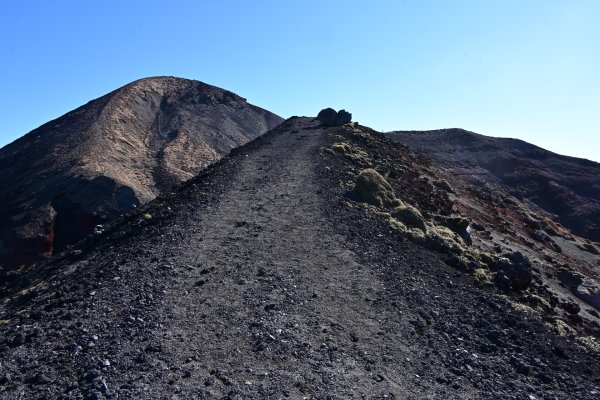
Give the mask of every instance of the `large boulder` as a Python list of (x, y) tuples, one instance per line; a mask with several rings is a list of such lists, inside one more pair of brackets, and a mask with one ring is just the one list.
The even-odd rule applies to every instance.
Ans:
[(520, 252), (515, 252), (505, 255), (505, 257), (500, 258), (490, 265), (490, 269), (496, 273), (495, 283), (501, 290), (508, 291), (514, 290), (517, 291), (521, 291), (526, 289), (530, 286), (533, 279), (532, 266), (529, 260)]
[(338, 111), (337, 115), (336, 120), (337, 125), (342, 125), (350, 123), (352, 120), (352, 114), (343, 109), (339, 111)]
[(350, 123), (352, 119), (352, 114), (344, 110), (341, 110), (338, 112), (331, 108), (327, 108), (322, 110), (321, 110), (317, 116), (317, 120), (321, 121), (324, 125), (331, 126), (341, 126), (345, 124)]
[(317, 116), (317, 120), (321, 122), (326, 125), (335, 125), (337, 120), (337, 113), (334, 109), (330, 108), (325, 108), (320, 111)]
[(362, 171), (356, 179), (355, 182), (355, 186), (351, 194), (356, 200), (380, 207), (387, 207), (396, 205), (400, 202), (395, 197), (394, 191), (391, 185), (375, 170), (370, 168)]

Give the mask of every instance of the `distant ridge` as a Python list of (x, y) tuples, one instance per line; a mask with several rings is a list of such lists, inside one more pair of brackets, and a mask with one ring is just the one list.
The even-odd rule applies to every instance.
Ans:
[(425, 155), (433, 159), (456, 175), (478, 185), (499, 185), (518, 198), (530, 201), (546, 212), (557, 216), (560, 222), (580, 236), (596, 241), (600, 240), (600, 164), (589, 160), (559, 155), (518, 139), (500, 138), (489, 137), (461, 129), (454, 128), (428, 131), (399, 131), (387, 133), (388, 137), (407, 146), (414, 151)]

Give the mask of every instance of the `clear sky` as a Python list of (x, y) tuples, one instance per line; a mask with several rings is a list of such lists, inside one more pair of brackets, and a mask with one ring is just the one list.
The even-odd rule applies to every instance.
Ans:
[(6, 144), (43, 123), (131, 81), (147, 76), (170, 75), (200, 80), (238, 93), (249, 101), (285, 117), (296, 115), (315, 115), (323, 107), (347, 108), (358, 122), (380, 130), (428, 129), (459, 127), (487, 135), (519, 138), (556, 152), (600, 161), (600, 1), (506, 0), (306, 1), (174, 1), (62, 1), (0, 0), (0, 145)]

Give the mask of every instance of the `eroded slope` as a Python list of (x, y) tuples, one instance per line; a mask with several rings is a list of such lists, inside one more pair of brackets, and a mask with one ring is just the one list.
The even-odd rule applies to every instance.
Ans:
[(3, 205), (0, 211), (0, 265), (8, 271), (20, 266), (29, 264), (63, 249), (93, 231), (94, 227), (132, 210), (174, 185), (186, 180), (236, 147), (262, 134), (282, 121), (278, 116), (249, 104), (236, 94), (196, 81), (170, 77), (140, 79), (42, 126), (0, 150), (0, 201)]

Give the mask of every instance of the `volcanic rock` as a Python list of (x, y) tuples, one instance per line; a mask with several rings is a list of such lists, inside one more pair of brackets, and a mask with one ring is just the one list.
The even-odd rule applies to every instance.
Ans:
[(528, 259), (520, 252), (514, 252), (498, 259), (495, 263), (490, 266), (491, 270), (498, 271), (497, 277), (502, 284), (502, 288), (508, 288), (504, 283), (510, 283), (510, 288), (514, 290), (520, 291), (528, 288), (531, 283), (533, 278), (532, 273), (532, 266)]
[(331, 108), (327, 108), (322, 110), (321, 110), (317, 116), (317, 120), (321, 121), (324, 125), (331, 126), (341, 126), (345, 124), (350, 123), (352, 119), (352, 114), (344, 110), (341, 110), (337, 112)]
[(392, 187), (375, 169), (365, 169), (360, 173), (356, 179), (354, 188), (351, 194), (357, 200), (376, 206), (382, 207), (393, 206), (397, 201)]

